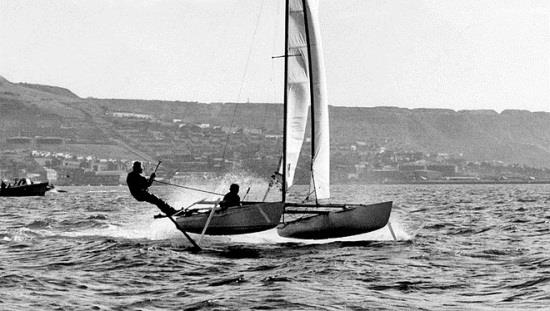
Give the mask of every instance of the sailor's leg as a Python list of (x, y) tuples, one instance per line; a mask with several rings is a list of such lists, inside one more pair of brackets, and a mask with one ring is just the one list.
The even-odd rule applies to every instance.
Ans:
[(164, 201), (152, 194), (148, 193), (144, 196), (144, 201), (149, 202), (147, 203), (155, 204), (164, 214), (168, 215), (172, 215), (177, 212), (177, 211)]

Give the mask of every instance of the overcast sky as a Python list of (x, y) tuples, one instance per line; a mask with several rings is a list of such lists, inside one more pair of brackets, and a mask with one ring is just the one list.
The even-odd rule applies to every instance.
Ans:
[[(100, 0), (87, 1), (49, 0), (0, 0), (0, 75), (13, 82), (28, 82), (66, 87), (82, 97), (156, 99), (209, 102), (226, 101), (282, 102), (282, 59), (271, 59), (283, 53), (284, 0)], [(525, 109), (533, 111), (550, 111), (550, 1), (462, 0), (320, 0), (320, 17), (327, 71), (329, 101), (332, 106), (385, 106), (466, 109)]]

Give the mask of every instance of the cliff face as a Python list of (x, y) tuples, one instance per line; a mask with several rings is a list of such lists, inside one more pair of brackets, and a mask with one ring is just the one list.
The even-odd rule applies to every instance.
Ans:
[[(377, 142), (392, 149), (431, 152), (462, 153), (469, 160), (499, 160), (509, 163), (517, 163), (540, 167), (550, 167), (550, 113), (518, 110), (507, 110), (500, 113), (488, 110), (456, 111), (445, 109), (410, 109), (391, 107), (360, 108), (356, 107), (330, 107), (331, 139), (334, 143), (350, 144), (356, 141)], [(104, 135), (108, 135), (109, 123), (103, 118), (107, 112), (120, 111), (144, 113), (168, 120), (177, 118), (189, 123), (206, 123), (238, 127), (264, 128), (271, 133), (282, 133), (282, 104), (254, 104), (178, 102), (110, 99), (81, 99), (69, 90), (57, 87), (19, 83), (15, 84), (0, 77), (0, 119), (3, 138), (18, 132), (13, 127), (50, 124), (61, 124), (68, 119), (77, 120), (88, 129), (101, 128)]]

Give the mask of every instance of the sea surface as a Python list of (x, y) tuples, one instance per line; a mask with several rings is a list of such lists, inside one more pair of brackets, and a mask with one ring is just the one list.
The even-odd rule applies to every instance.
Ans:
[[(184, 238), (167, 219), (152, 219), (158, 212), (154, 206), (134, 201), (125, 187), (58, 187), (44, 197), (0, 198), (0, 310), (550, 310), (550, 185), (527, 185), (338, 185), (331, 189), (336, 201), (364, 203), (392, 200), (395, 205), (390, 221), (398, 240), (393, 239), (388, 228), (347, 239), (309, 242), (279, 238), (274, 230), (256, 234), (232, 237), (208, 237), (202, 241), (203, 251), (193, 252)], [(175, 205), (183, 206), (201, 198), (202, 194), (168, 186), (153, 187), (152, 191)], [(255, 192), (256, 183), (252, 183), (248, 199), (261, 199), (263, 190)], [(210, 188), (223, 190), (229, 184)], [(241, 198), (247, 186), (241, 184)], [(293, 197), (301, 197), (299, 188)]]

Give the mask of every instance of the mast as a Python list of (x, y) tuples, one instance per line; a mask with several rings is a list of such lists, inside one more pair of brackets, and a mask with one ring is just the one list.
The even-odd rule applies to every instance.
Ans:
[(286, 202), (286, 179), (287, 163), (286, 159), (287, 137), (287, 110), (288, 94), (287, 90), (288, 86), (288, 48), (289, 18), (289, 0), (285, 0), (285, 40), (284, 63), (284, 91), (283, 108), (284, 112), (283, 123), (283, 148), (282, 171), (282, 202)]
[(313, 81), (313, 71), (311, 53), (311, 49), (309, 27), (308, 20), (307, 7), (306, 0), (302, 0), (302, 4), (304, 17), (304, 30), (306, 37), (307, 49), (308, 69), (310, 101), (310, 113), (311, 135), (311, 164), (310, 162), (311, 177), (315, 194), (316, 202), (317, 198), (315, 182), (315, 177), (313, 171), (313, 160), (315, 156), (315, 98), (313, 90), (314, 86)]

